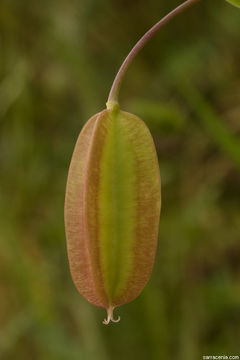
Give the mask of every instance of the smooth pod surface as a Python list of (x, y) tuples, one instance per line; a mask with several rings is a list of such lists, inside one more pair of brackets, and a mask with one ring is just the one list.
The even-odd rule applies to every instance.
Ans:
[(139, 295), (149, 278), (153, 266), (157, 244), (161, 201), (159, 168), (156, 151), (150, 132), (142, 120), (135, 116), (118, 110), (105, 110), (91, 118), (85, 125), (80, 134), (75, 147), (70, 166), (67, 184), (65, 204), (65, 222), (68, 254), (72, 278), (79, 292), (93, 305), (106, 308), (109, 316), (106, 324), (112, 319), (112, 311), (115, 307), (129, 302)]

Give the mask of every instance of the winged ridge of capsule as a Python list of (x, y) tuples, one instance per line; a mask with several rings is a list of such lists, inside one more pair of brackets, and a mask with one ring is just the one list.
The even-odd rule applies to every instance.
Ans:
[(153, 265), (157, 246), (158, 230), (161, 202), (159, 165), (153, 140), (145, 123), (136, 116), (115, 108), (114, 110), (105, 110), (95, 115), (85, 124), (76, 143), (69, 170), (65, 202), (65, 222), (68, 256), (72, 278), (80, 294), (93, 305), (106, 308), (108, 316), (104, 323), (117, 322), (120, 318), (114, 320), (113, 315), (114, 308), (129, 302), (138, 296), (148, 281)]

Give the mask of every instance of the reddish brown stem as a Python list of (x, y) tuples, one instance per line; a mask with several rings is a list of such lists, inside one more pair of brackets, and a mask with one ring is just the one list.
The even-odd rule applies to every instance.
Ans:
[(124, 76), (128, 68), (132, 61), (139, 52), (144, 46), (155, 34), (161, 28), (177, 15), (181, 13), (181, 12), (195, 3), (200, 0), (187, 0), (169, 13), (169, 14), (164, 17), (149, 30), (148, 30), (132, 49), (122, 64), (115, 78), (108, 98), (107, 105), (107, 109), (112, 109), (114, 105), (118, 104), (118, 96), (120, 87)]

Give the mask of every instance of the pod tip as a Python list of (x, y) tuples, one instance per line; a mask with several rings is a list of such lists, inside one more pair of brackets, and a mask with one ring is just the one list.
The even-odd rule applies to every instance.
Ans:
[(119, 322), (120, 321), (120, 317), (119, 315), (117, 319), (114, 319), (113, 316), (113, 312), (114, 308), (113, 306), (109, 306), (109, 308), (107, 310), (107, 319), (104, 319), (103, 322), (104, 325), (108, 325), (111, 321), (115, 323)]

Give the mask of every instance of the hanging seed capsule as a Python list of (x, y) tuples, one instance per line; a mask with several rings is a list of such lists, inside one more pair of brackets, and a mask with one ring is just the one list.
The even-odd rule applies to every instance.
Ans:
[(65, 222), (68, 254), (72, 278), (79, 292), (93, 305), (106, 308), (109, 317), (104, 321), (105, 325), (111, 321), (120, 321), (113, 318), (113, 308), (128, 303), (139, 295), (149, 278), (153, 265), (157, 245), (160, 210), (160, 177), (157, 157), (153, 141), (149, 131), (143, 121), (131, 114), (121, 111), (116, 105), (113, 110), (105, 110), (91, 118), (86, 124), (79, 135), (72, 158), (68, 176), (65, 205)]
[[(68, 176), (65, 205), (65, 223), (68, 254), (73, 281), (81, 294), (93, 305), (106, 308), (108, 316), (103, 324), (107, 324), (111, 321), (117, 322), (121, 319), (114, 320), (113, 311), (115, 307), (128, 303), (138, 296), (148, 281), (153, 266), (157, 244), (159, 219), (161, 203), (160, 184), (160, 176), (156, 152), (150, 132), (142, 120), (133, 115), (120, 110), (118, 104), (118, 94), (123, 77), (131, 62), (141, 49), (157, 31), (174, 17), (199, 0), (187, 0), (172, 11), (151, 28), (136, 44), (125, 59), (116, 76), (109, 94), (107, 105), (107, 109), (94, 116), (86, 123), (79, 136), (73, 155)], [(235, 3), (239, 0), (229, 0)]]

